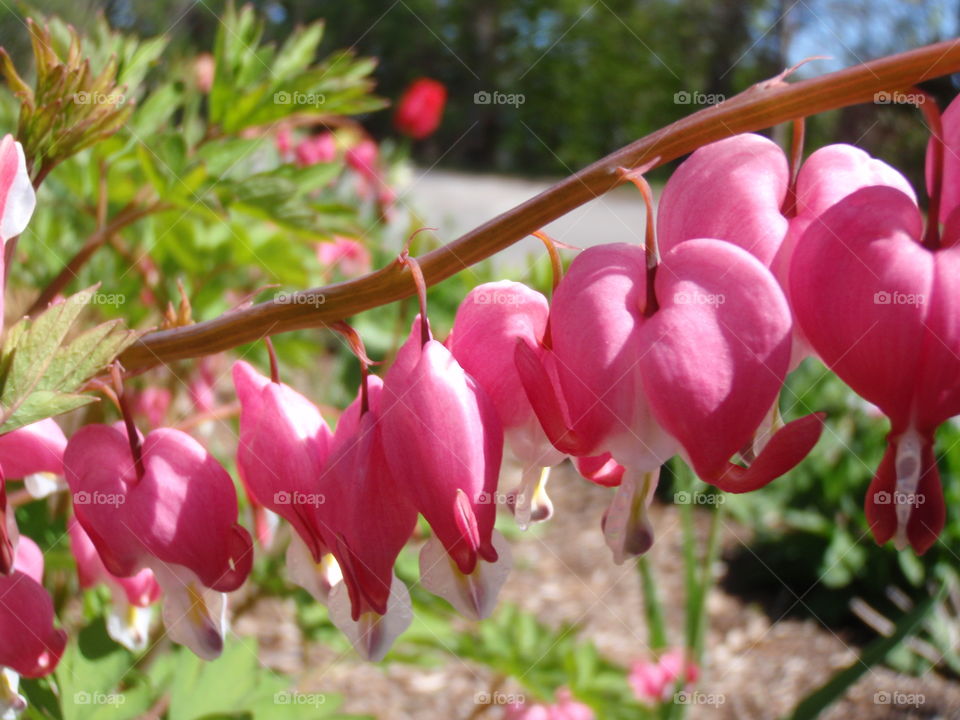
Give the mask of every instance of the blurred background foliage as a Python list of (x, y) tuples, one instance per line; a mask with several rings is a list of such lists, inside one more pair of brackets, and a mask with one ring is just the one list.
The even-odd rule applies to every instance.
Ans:
[[(696, 107), (674, 100), (677, 93), (729, 96), (811, 56), (830, 56), (798, 70), (799, 78), (955, 36), (960, 20), (960, 4), (955, 0), (814, 0), (804, 3), (770, 0), (490, 0), (473, 4), (443, 0), (282, 2), (278, 0), (258, 0), (254, 4), (266, 19), (265, 39), (285, 39), (294, 27), (322, 19), (327, 23), (321, 52), (350, 47), (362, 55), (388, 59), (373, 71), (380, 95), (395, 99), (416, 76), (429, 73), (452, 91), (441, 131), (415, 148), (418, 162), (467, 169), (535, 175), (563, 175), (688, 113)], [(81, 28), (89, 27), (100, 10), (114, 27), (146, 36), (170, 33), (170, 54), (183, 55), (210, 48), (226, 1), (164, 0), (37, 0), (31, 5), (45, 12), (54, 12)], [(921, 177), (924, 133), (909, 106), (855, 106), (814, 119), (810, 129), (810, 149), (827, 142), (852, 142), (902, 168), (915, 181)], [(473, 94), (484, 91), (523, 95), (523, 105), (475, 104)], [(388, 112), (364, 118), (375, 137), (391, 132)], [(22, 42), (22, 33), (12, 32), (18, 21), (8, 14), (0, 23), (2, 35)], [(946, 100), (957, 90), (949, 81), (938, 81), (930, 88)]]
[[(674, 99), (677, 93), (729, 96), (810, 56), (830, 56), (798, 70), (799, 78), (955, 36), (960, 18), (960, 4), (955, 0), (816, 0), (803, 3), (774, 0), (493, 0), (472, 3), (449, 0), (366, 0), (305, 2), (257, 0), (254, 4), (266, 19), (265, 39), (285, 39), (293, 28), (322, 18), (328, 23), (320, 52), (350, 47), (363, 56), (386, 59), (373, 72), (380, 95), (395, 99), (415, 77), (426, 73), (448, 85), (451, 95), (441, 131), (416, 147), (416, 159), (422, 164), (529, 175), (563, 175), (696, 109)], [(89, 28), (99, 10), (115, 28), (147, 36), (170, 34), (169, 58), (211, 48), (227, 0), (75, 0), (37, 0), (31, 4), (44, 12), (54, 12), (81, 28)], [(857, 106), (814, 119), (810, 131), (810, 149), (829, 141), (853, 142), (903, 169), (914, 181), (920, 178), (925, 133), (909, 106)], [(473, 94), (483, 91), (523, 95), (523, 105), (475, 104)], [(9, 9), (0, 12), (0, 33), (14, 45), (25, 42)], [(364, 118), (369, 129), (380, 138), (390, 134), (389, 112)], [(956, 89), (947, 79), (931, 86), (943, 100), (953, 96)]]

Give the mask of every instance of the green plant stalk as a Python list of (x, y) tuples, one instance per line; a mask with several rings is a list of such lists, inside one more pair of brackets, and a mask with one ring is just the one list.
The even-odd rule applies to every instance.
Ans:
[(690, 645), (694, 660), (698, 665), (702, 664), (707, 626), (707, 602), (709, 594), (713, 587), (713, 574), (712, 569), (719, 555), (721, 545), (720, 541), (724, 515), (724, 503), (714, 503), (712, 512), (706, 547), (701, 568), (700, 595), (698, 599), (698, 615)]
[(639, 557), (637, 561), (637, 565), (641, 578), (641, 587), (644, 605), (644, 610), (648, 633), (648, 640), (649, 648), (655, 653), (668, 647), (665, 617), (653, 573), (648, 553)]
[[(689, 659), (700, 666), (703, 658), (707, 623), (707, 601), (713, 585), (712, 567), (718, 557), (723, 516), (724, 503), (712, 503), (710, 524), (702, 558), (698, 559), (695, 525), (695, 503), (691, 502), (680, 505), (683, 537), (684, 576), (686, 600), (685, 605), (685, 650)], [(665, 720), (681, 720), (685, 717), (688, 705), (674, 703), (672, 698), (661, 706), (661, 717)], [(692, 500), (696, 492), (697, 480), (686, 467), (682, 465), (682, 469), (677, 474), (678, 484)], [(686, 683), (682, 675), (674, 688), (674, 694), (683, 691)]]

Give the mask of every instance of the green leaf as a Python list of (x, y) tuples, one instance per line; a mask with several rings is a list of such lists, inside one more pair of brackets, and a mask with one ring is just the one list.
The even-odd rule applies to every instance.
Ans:
[(3, 350), (0, 365), (4, 375), (0, 404), (4, 409), (0, 433), (8, 432), (41, 419), (72, 410), (93, 401), (92, 397), (76, 394), (86, 382), (100, 372), (136, 339), (136, 333), (126, 330), (118, 319), (93, 328), (65, 343), (66, 338), (83, 309), (96, 300), (95, 287), (76, 294), (61, 304), (50, 308), (33, 320), (25, 318), (10, 329)]
[[(197, 720), (216, 717), (244, 717), (267, 720), (309, 720), (320, 717), (335, 717), (340, 701), (339, 696), (325, 693), (294, 693), (289, 691), (290, 680), (259, 665), (256, 643), (250, 639), (227, 645), (222, 656), (215, 663), (205, 663), (189, 652), (181, 650), (173, 671), (170, 692), (169, 720)], [(166, 675), (171, 668), (167, 667), (162, 670)]]
[[(142, 716), (154, 702), (153, 694), (145, 682), (130, 684), (129, 680), (140, 680), (130, 671), (133, 664), (132, 655), (108, 637), (103, 621), (99, 621), (81, 631), (77, 637), (71, 639), (56, 671), (56, 676), (64, 720), (125, 720)], [(121, 684), (130, 686), (121, 692)]]
[(836, 674), (826, 683), (805, 698), (796, 708), (789, 720), (812, 720), (830, 705), (838, 699), (874, 665), (883, 661), (886, 656), (917, 629), (934, 606), (941, 600), (945, 593), (945, 585), (941, 585), (939, 590), (902, 617), (892, 635), (875, 640), (868, 646), (854, 663)]

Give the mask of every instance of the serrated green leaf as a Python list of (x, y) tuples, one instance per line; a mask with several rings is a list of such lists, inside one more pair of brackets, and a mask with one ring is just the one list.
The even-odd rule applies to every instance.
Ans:
[(5, 378), (0, 399), (4, 412), (0, 433), (7, 432), (39, 420), (72, 410), (94, 401), (94, 397), (76, 394), (87, 381), (101, 371), (137, 338), (137, 333), (125, 329), (119, 320), (110, 321), (86, 331), (68, 343), (64, 341), (82, 310), (94, 299), (94, 287), (69, 297), (65, 302), (49, 309), (33, 320), (25, 319), (11, 329), (6, 340), (0, 369), (5, 369)]

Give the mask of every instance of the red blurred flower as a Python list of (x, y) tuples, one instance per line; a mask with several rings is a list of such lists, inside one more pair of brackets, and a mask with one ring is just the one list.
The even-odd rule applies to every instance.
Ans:
[(422, 139), (433, 133), (440, 123), (447, 97), (447, 90), (441, 82), (427, 78), (421, 78), (414, 81), (405, 92), (398, 103), (394, 118), (395, 127), (402, 133), (414, 139)]

